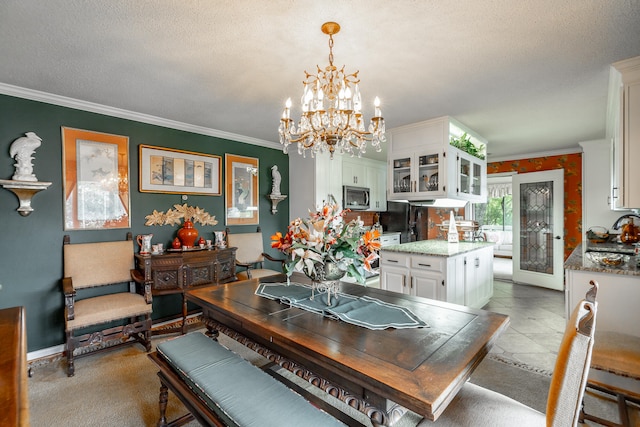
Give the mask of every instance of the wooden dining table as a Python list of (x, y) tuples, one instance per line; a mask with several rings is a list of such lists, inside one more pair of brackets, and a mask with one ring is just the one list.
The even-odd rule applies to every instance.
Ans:
[(508, 316), (458, 305), (342, 282), (340, 292), (356, 296), (366, 296), (407, 308), (429, 325), (421, 328), (372, 330), (284, 304), (255, 294), (260, 280), (254, 279), (195, 289), (187, 292), (186, 299), (202, 307), (204, 320), (210, 332), (228, 335), (367, 415), (374, 425), (393, 425), (408, 409), (428, 419), (437, 420), (509, 324)]

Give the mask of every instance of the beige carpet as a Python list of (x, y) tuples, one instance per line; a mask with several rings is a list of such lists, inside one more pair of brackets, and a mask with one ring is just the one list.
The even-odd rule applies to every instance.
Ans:
[[(59, 426), (70, 427), (115, 426), (124, 427), (155, 426), (158, 420), (158, 406), (159, 382), (154, 364), (150, 361), (141, 346), (135, 345), (77, 359), (75, 377), (66, 377), (65, 362), (61, 360), (35, 367), (33, 376), (29, 381), (30, 413), (32, 427)], [(491, 356), (481, 363), (472, 377), (472, 382), (505, 394), (543, 412), (546, 404), (546, 396), (550, 379), (548, 375), (498, 360)], [(265, 359), (225, 336), (221, 336), (219, 341), (257, 364), (266, 363)], [(614, 403), (598, 399), (592, 403), (587, 401), (587, 408), (593, 408), (596, 413), (616, 419)], [(427, 427), (430, 423), (414, 413), (408, 413), (395, 425), (399, 427)], [(170, 421), (187, 412), (170, 391), (167, 412)], [(330, 401), (346, 411), (351, 410), (332, 397)], [(640, 426), (640, 417), (636, 411), (633, 418)], [(307, 386), (311, 390), (320, 394), (314, 386)], [(197, 422), (190, 422), (189, 427), (197, 426)], [(155, 345), (164, 338), (155, 338)], [(359, 420), (369, 423), (363, 415)]]

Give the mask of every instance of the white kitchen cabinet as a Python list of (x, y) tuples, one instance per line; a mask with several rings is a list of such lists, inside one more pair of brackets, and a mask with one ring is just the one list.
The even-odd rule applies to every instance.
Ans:
[(637, 184), (640, 180), (640, 170), (637, 166), (640, 162), (640, 57), (636, 57), (614, 63), (611, 68), (607, 117), (607, 138), (611, 143), (611, 158), (612, 166), (611, 187), (612, 209), (633, 208), (640, 208), (640, 192), (637, 188)]
[(443, 279), (442, 279), (441, 275), (431, 274), (419, 271), (414, 271), (411, 276), (410, 295), (428, 298), (437, 300), (441, 300), (442, 288), (441, 284)]
[(596, 298), (598, 305), (597, 329), (601, 331), (612, 331), (640, 337), (640, 311), (637, 306), (640, 299), (640, 276), (618, 274), (590, 271), (566, 269), (565, 274), (566, 283), (565, 296), (565, 312), (568, 317), (574, 307), (584, 298), (586, 293), (591, 287), (589, 283), (593, 280), (597, 281), (599, 286)]
[(359, 158), (350, 158), (348, 157), (343, 159), (342, 170), (342, 184), (346, 186), (371, 187), (367, 181), (367, 177), (366, 172), (367, 168), (365, 164), (366, 160)]
[(466, 259), (464, 255), (458, 255), (460, 256), (449, 257), (447, 260), (447, 275), (446, 279), (442, 285), (442, 289), (443, 301), (461, 305), (465, 305), (465, 288), (466, 272), (467, 274), (465, 263)]
[(411, 295), (418, 296), (440, 300), (446, 300), (444, 293), (444, 287), (447, 259), (443, 257), (412, 255), (410, 261), (411, 289), (410, 287)]
[(616, 208), (611, 205), (611, 185), (609, 179), (611, 175), (611, 164), (605, 160), (609, 158), (610, 152), (610, 145), (606, 139), (600, 140), (588, 141), (578, 143), (583, 149), (582, 158), (582, 188), (589, 191), (582, 191), (582, 230), (587, 231), (592, 227), (601, 226), (608, 228), (621, 216), (621, 210)]
[(408, 284), (410, 280), (409, 271), (409, 264), (410, 258), (408, 255), (397, 253), (386, 253), (386, 256), (380, 258), (380, 278), (382, 289), (386, 289), (392, 291), (400, 293), (409, 294), (408, 288)]
[(389, 186), (389, 200), (412, 200), (429, 198), (446, 195), (444, 181), (438, 178), (444, 176), (444, 152), (440, 146), (426, 146), (418, 151), (408, 150), (404, 151), (398, 150), (390, 154), (389, 160), (390, 167), (388, 188)]
[(318, 154), (312, 159), (309, 155), (305, 158), (292, 151), (289, 155), (289, 201), (290, 219), (301, 218), (307, 218), (310, 210), (318, 209), (324, 202), (329, 203), (333, 197), (340, 206), (342, 203), (342, 157), (337, 155), (331, 160), (328, 153)]
[(374, 211), (379, 212), (387, 210), (387, 200), (386, 196), (387, 186), (386, 187), (387, 178), (386, 163), (382, 162), (375, 162), (379, 164), (372, 164), (368, 166), (366, 172), (367, 180), (370, 190), (370, 211)]
[(380, 271), (382, 288), (388, 290), (414, 296), (419, 296), (434, 299), (443, 299), (443, 295), (442, 284), (444, 280), (444, 274), (446, 259), (438, 257), (431, 257), (401, 254), (397, 253), (388, 253), (388, 255), (381, 258), (381, 266)]
[(381, 235), (379, 239), (381, 247), (382, 247), (399, 244), (401, 243), (400, 238), (400, 232), (392, 232), (394, 233), (388, 232), (390, 233), (385, 233)]
[(367, 211), (386, 211), (386, 163), (370, 159), (345, 157), (342, 161), (342, 185), (368, 188), (370, 191), (370, 207)]
[(483, 307), (490, 299), (493, 292), (493, 271), (492, 266), (493, 252), (492, 247), (488, 249), (481, 249), (464, 256), (465, 262), (465, 300), (464, 305), (476, 307)]
[(493, 253), (493, 246), (487, 246), (472, 251), (449, 257), (412, 254), (384, 250), (380, 252), (381, 259), (380, 264), (381, 288), (410, 295), (421, 296), (476, 308), (481, 308), (488, 303), (493, 293), (493, 271), (492, 267)]
[(449, 197), (461, 198), (474, 203), (484, 203), (487, 201), (486, 168), (486, 161), (478, 158), (462, 151), (454, 147), (449, 146), (447, 156), (447, 182), (456, 184), (455, 187), (449, 187), (447, 193)]
[(388, 156), (389, 165), (388, 186), (388, 200), (427, 200), (441, 198), (448, 198), (474, 202), (486, 202), (486, 160), (477, 158), (450, 145), (451, 136), (459, 137), (464, 131), (470, 136), (473, 143), (486, 145), (486, 140), (450, 117), (443, 117), (389, 130), (388, 135), (390, 146)]

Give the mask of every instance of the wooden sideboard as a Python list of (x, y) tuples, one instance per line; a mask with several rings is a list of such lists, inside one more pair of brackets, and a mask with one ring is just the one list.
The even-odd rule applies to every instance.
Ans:
[(3, 378), (0, 389), (0, 413), (2, 413), (2, 420), (0, 424), (4, 426), (29, 426), (29, 405), (28, 401), (26, 324), (25, 311), (23, 307), (13, 307), (0, 310), (0, 341), (2, 345), (0, 349), (0, 368)]
[(186, 332), (187, 303), (184, 292), (199, 286), (225, 283), (237, 280), (235, 273), (236, 247), (232, 248), (170, 252), (158, 255), (135, 255), (136, 268), (143, 276), (146, 283), (151, 283), (152, 295), (182, 294), (182, 325), (180, 329), (181, 334)]

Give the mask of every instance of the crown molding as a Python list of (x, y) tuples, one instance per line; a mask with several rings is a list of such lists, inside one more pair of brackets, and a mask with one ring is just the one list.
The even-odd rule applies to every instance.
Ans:
[(72, 98), (35, 90), (2, 83), (0, 83), (0, 94), (12, 96), (94, 113), (130, 120), (153, 125), (205, 135), (279, 150), (282, 148), (279, 143), (246, 136), (176, 121), (123, 109), (108, 106)]

